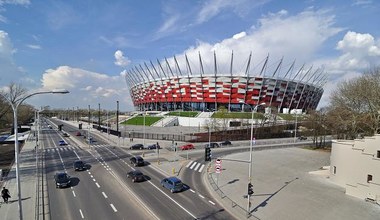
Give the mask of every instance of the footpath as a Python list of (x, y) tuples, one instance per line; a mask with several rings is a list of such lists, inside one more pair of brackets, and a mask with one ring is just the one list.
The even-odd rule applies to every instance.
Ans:
[[(26, 138), (25, 143), (19, 145), (21, 149), (19, 156), (19, 172), (21, 191), (22, 208), (23, 218), (26, 219), (38, 219), (38, 214), (36, 203), (37, 199), (37, 195), (36, 191), (37, 183), (36, 160), (35, 147), (36, 145), (35, 140), (31, 132), (28, 138)], [(0, 209), (0, 213), (1, 219), (14, 220), (19, 219), (17, 187), (16, 174), (16, 164), (13, 164), (12, 168), (6, 177), (3, 177), (2, 183), (2, 187), (6, 187), (9, 191), (11, 196), (9, 199), (7, 204), (3, 202), (1, 197)]]

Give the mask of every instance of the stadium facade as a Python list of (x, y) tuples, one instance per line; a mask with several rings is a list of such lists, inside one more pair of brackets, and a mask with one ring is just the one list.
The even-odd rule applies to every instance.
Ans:
[(230, 111), (241, 111), (244, 103), (248, 104), (252, 107), (259, 104), (265, 103), (265, 106), (275, 108), (280, 113), (284, 108), (289, 109), (301, 109), (305, 111), (312, 109), (316, 109), (323, 94), (323, 86), (326, 82), (326, 75), (321, 67), (315, 70), (311, 67), (305, 69), (305, 65), (299, 68), (295, 69), (295, 62), (291, 63), (288, 67), (282, 68), (283, 58), (272, 66), (273, 70), (268, 73), (268, 64), (269, 56), (263, 60), (263, 64), (259, 66), (258, 71), (250, 73), (251, 54), (247, 62), (244, 66), (245, 72), (237, 73), (233, 73), (233, 53), (231, 57), (229, 73), (222, 73), (218, 72), (218, 66), (215, 53), (214, 54), (214, 69), (209, 74), (203, 70), (203, 64), (201, 56), (199, 54), (199, 73), (195, 75), (192, 71), (195, 67), (190, 65), (189, 58), (185, 55), (183, 60), (185, 63), (179, 64), (175, 56), (170, 62), (166, 59), (162, 61), (157, 60), (156, 66), (153, 63), (135, 66), (126, 72), (125, 77), (136, 110), (159, 110), (164, 111), (187, 110), (212, 111), (223, 106)]

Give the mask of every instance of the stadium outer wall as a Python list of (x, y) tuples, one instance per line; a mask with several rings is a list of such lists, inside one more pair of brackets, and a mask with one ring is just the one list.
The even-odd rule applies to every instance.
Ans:
[(303, 82), (300, 80), (293, 80), (281, 78), (273, 78), (262, 76), (226, 76), (220, 75), (216, 76), (202, 75), (196, 76), (192, 75), (190, 76), (176, 76), (143, 81), (138, 83), (129, 82), (130, 87), (130, 93), (136, 110), (154, 110), (169, 111), (182, 109), (186, 110), (213, 111), (223, 106), (230, 111), (241, 111), (243, 103), (253, 106), (263, 103), (268, 107), (276, 108), (279, 113), (285, 108), (292, 109), (315, 110), (323, 94), (323, 87), (318, 83)]

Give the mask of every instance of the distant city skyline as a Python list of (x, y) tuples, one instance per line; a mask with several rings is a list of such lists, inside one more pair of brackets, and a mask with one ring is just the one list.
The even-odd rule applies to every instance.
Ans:
[[(329, 76), (319, 107), (327, 106), (329, 100), (329, 96), (339, 82), (358, 76), (370, 68), (380, 65), (380, 31), (376, 26), (379, 19), (380, 2), (371, 0), (299, 1), (261, 0), (257, 1), (243, 0), (230, 1), (226, 0), (186, 1), (127, 1), (117, 0), (109, 2), (101, 1), (49, 1), (9, 0), (0, 2), (0, 88), (4, 88), (12, 82), (18, 83), (30, 91), (64, 88), (71, 92), (64, 96), (41, 96), (32, 98), (27, 102), (37, 107), (48, 105), (52, 108), (85, 108), (89, 105), (96, 107), (100, 102), (102, 109), (116, 109), (116, 101), (120, 102), (120, 111), (134, 110), (125, 77), (129, 69), (141, 64), (187, 55), (190, 62), (197, 63), (200, 53), (206, 69), (212, 69), (212, 54), (216, 51), (221, 70), (230, 64), (231, 51), (234, 51), (235, 72), (241, 72), (248, 57), (252, 51), (252, 67), (261, 65), (264, 58), (269, 54), (271, 59), (268, 63), (277, 63), (283, 56), (287, 65), (295, 60), (298, 67), (305, 64), (314, 68), (323, 67)], [(194, 73), (201, 71), (195, 68)]]

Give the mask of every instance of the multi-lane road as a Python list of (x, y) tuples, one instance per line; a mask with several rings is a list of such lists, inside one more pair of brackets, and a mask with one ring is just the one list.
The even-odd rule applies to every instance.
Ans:
[[(43, 144), (46, 178), (47, 182), (49, 210), (52, 219), (233, 219), (234, 217), (221, 207), (208, 193), (202, 182), (202, 172), (195, 172), (189, 169), (183, 170), (181, 178), (186, 186), (183, 192), (172, 193), (161, 186), (160, 182), (166, 175), (148, 164), (138, 169), (146, 175), (146, 181), (139, 183), (134, 183), (126, 177), (126, 173), (134, 169), (129, 162), (131, 151), (113, 146), (98, 137), (89, 149), (83, 138), (75, 139), (62, 137), (62, 133), (54, 129), (42, 129), (42, 135), (40, 139)], [(71, 177), (71, 187), (60, 189), (55, 188), (54, 176), (55, 172), (67, 172)], [(74, 171), (73, 162), (79, 159), (85, 161), (92, 167), (85, 171)], [(79, 129), (65, 123), (65, 129), (72, 137)], [(64, 139), (69, 145), (59, 146), (58, 141)], [(58, 124), (53, 120), (51, 124)]]

